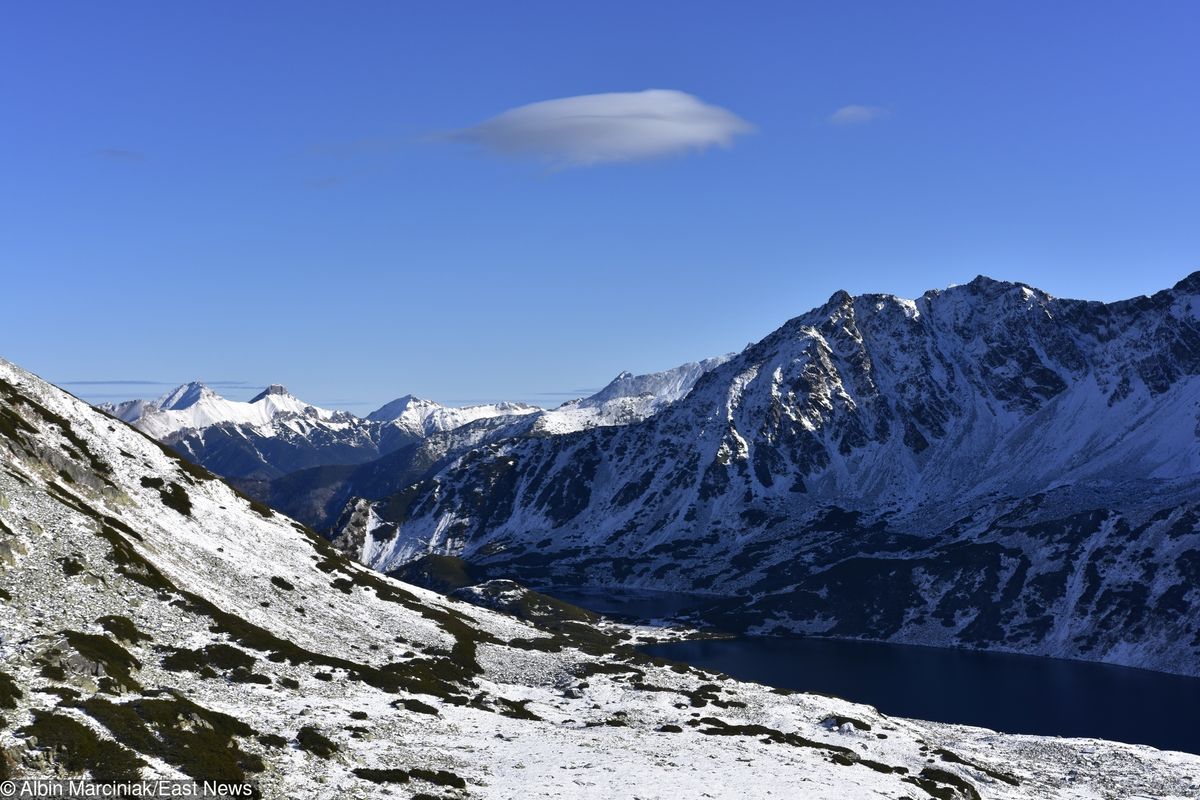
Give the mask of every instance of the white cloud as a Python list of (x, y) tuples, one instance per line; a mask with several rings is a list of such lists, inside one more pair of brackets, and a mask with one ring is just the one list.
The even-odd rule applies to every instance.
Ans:
[(855, 125), (870, 122), (886, 116), (886, 109), (877, 106), (855, 105), (847, 105), (837, 109), (827, 120), (834, 125)]
[(584, 95), (544, 101), (510, 109), (477, 125), (448, 134), (449, 139), (476, 144), (500, 155), (536, 158), (560, 167), (652, 159), (703, 150), (714, 145), (729, 147), (735, 136), (752, 131), (754, 127), (726, 109), (707, 104), (682, 91), (653, 89), (637, 92)]

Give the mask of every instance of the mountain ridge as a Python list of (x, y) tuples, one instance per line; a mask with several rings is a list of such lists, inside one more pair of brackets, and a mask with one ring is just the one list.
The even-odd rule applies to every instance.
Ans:
[[(841, 292), (699, 377), (688, 396), (641, 422), (556, 437), (501, 441), (463, 454), (430, 477), (345, 519), (338, 541), (371, 543), (356, 555), (380, 570), (392, 570), (428, 552), (461, 555), (490, 574), (523, 580), (715, 592), (735, 598), (705, 619), (741, 630), (851, 636), (1085, 658), (1196, 675), (1200, 644), (1189, 631), (1200, 614), (1200, 594), (1193, 588), (1200, 556), (1196, 492), (1200, 470), (1200, 272), (1154, 295), (1109, 303), (1058, 299), (1026, 285), (979, 277), (964, 285), (926, 292), (918, 300)], [(874, 617), (839, 596), (846, 591), (865, 593)]]
[[(721, 357), (640, 376), (618, 377), (595, 396), (567, 402), (550, 411), (519, 402), (450, 407), (407, 394), (360, 418), (346, 412), (313, 408), (289, 395), (282, 386), (274, 385), (247, 404), (229, 403), (200, 383), (184, 384), (156, 401), (133, 401), (99, 408), (147, 432), (194, 461), (235, 482), (248, 493), (323, 530), (333, 522), (351, 496), (382, 497), (418, 477), (454, 453), (491, 439), (531, 435), (552, 435), (592, 427), (623, 424), (654, 414), (686, 392), (701, 373), (725, 358)], [(179, 422), (179, 414), (163, 422), (162, 406), (176, 396), (189, 405), (178, 410), (190, 415)], [(201, 413), (186, 411), (202, 401), (209, 405)]]

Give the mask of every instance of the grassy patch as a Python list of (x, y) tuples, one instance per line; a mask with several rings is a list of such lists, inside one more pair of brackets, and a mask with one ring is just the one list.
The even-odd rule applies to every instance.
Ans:
[(327, 758), (339, 750), (337, 745), (332, 741), (323, 735), (313, 726), (304, 726), (298, 732), (296, 738), (297, 744), (301, 749), (323, 758)]
[(96, 781), (135, 781), (140, 779), (140, 767), (146, 763), (130, 750), (113, 741), (102, 739), (90, 728), (70, 717), (40, 710), (33, 710), (33, 722), (18, 731), (26, 737), (36, 737), (38, 748), (53, 752), (58, 763), (69, 773), (77, 774), (87, 771)]
[(1019, 785), (1020, 781), (1013, 775), (981, 765), (963, 758), (952, 752), (942, 748), (936, 748), (932, 751), (946, 762), (964, 765), (976, 770), (992, 778), (1013, 786)]
[(414, 698), (405, 698), (401, 703), (405, 709), (412, 712), (433, 715), (439, 715), (438, 710), (433, 706)]
[(131, 674), (133, 670), (141, 669), (141, 662), (120, 645), (103, 636), (68, 630), (61, 632), (69, 645), (83, 657), (102, 666), (106, 677), (100, 679), (100, 685), (103, 690), (118, 693), (122, 690), (140, 691), (141, 687)]
[(701, 734), (722, 736), (733, 735), (764, 737), (774, 742), (797, 747), (803, 747), (823, 750), (848, 757), (857, 762), (858, 754), (849, 748), (808, 739), (796, 733), (787, 733), (758, 724), (744, 725), (732, 725), (714, 717), (701, 717), (699, 722), (710, 727), (700, 729)]
[(352, 771), (356, 776), (369, 781), (380, 784), (387, 783), (408, 783), (410, 779), (408, 771), (399, 768), (383, 769), (361, 768), (356, 768)]
[(636, 676), (635, 681), (641, 681), (645, 676), (645, 672), (635, 667), (622, 663), (602, 661), (588, 661), (575, 665), (572, 669), (572, 674), (579, 678), (584, 679), (599, 674), (615, 675), (620, 674), (632, 674)]
[(17, 700), (21, 699), (24, 695), (14, 679), (6, 673), (0, 671), (0, 708), (15, 709), (17, 706)]
[(520, 719), (536, 721), (542, 720), (542, 718), (527, 708), (529, 699), (517, 701), (510, 700), (497, 696), (496, 701), (501, 709), (499, 713), (504, 716)]
[(466, 781), (454, 773), (446, 770), (434, 770), (419, 768), (411, 768), (409, 772), (410, 777), (416, 779), (425, 781), (436, 785), (462, 789), (466, 788)]
[(95, 621), (107, 632), (119, 640), (135, 645), (142, 641), (151, 641), (152, 637), (140, 631), (128, 617), (117, 615), (107, 615), (99, 618)]
[(161, 499), (164, 505), (172, 509), (185, 516), (191, 516), (192, 510), (192, 506), (189, 495), (184, 487), (179, 484), (171, 481), (167, 486), (159, 490)]
[(107, 728), (119, 742), (139, 752), (164, 760), (195, 779), (244, 781), (246, 771), (260, 772), (265, 768), (259, 756), (242, 751), (236, 738), (256, 735), (253, 728), (230, 716), (209, 710), (177, 694), (155, 691), (154, 696), (117, 704), (94, 695), (79, 706)]
[(560, 652), (564, 649), (565, 641), (563, 637), (548, 636), (535, 638), (517, 637), (508, 641), (508, 646), (517, 649), (550, 653)]
[(274, 516), (274, 511), (270, 507), (263, 503), (248, 497), (246, 497), (251, 510), (263, 517), (269, 519)]
[(901, 780), (917, 786), (938, 800), (958, 800), (963, 797), (967, 800), (981, 800), (980, 795), (973, 785), (956, 774), (949, 771), (928, 767), (923, 769), (919, 775), (906, 777)]
[(257, 658), (234, 646), (223, 643), (214, 643), (199, 649), (173, 648), (161, 648), (168, 653), (161, 661), (161, 666), (168, 671), (190, 671), (207, 678), (217, 677), (219, 671), (231, 671), (230, 677), (237, 682), (270, 683), (264, 676), (257, 676), (250, 672), (257, 662)]

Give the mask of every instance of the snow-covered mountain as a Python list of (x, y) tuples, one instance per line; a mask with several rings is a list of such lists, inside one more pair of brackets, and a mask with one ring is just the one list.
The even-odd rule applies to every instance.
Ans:
[(540, 408), (528, 404), (505, 402), (493, 404), (480, 404), (457, 407), (444, 406), (432, 401), (407, 395), (390, 402), (368, 415), (367, 419), (372, 421), (389, 422), (412, 432), (415, 436), (422, 437), (451, 430), (481, 419), (529, 415), (541, 412)]
[(696, 362), (688, 363), (666, 371), (641, 375), (623, 372), (597, 393), (588, 397), (569, 401), (554, 409), (543, 412), (533, 422), (532, 433), (550, 435), (566, 433), (597, 427), (627, 424), (645, 419), (686, 396), (701, 375), (730, 359), (733, 353)]
[(84, 776), (104, 781), (185, 777), (254, 782), (264, 798), (413, 797), (787, 797), (802, 785), (805, 798), (924, 796), (1008, 800), (1195, 796), (1200, 757), (1106, 742), (1003, 735), (980, 729), (885, 717), (872, 708), (829, 697), (782, 692), (648, 659), (629, 646), (634, 632), (508, 583), (491, 583), (463, 592), (488, 606), (519, 611), (520, 618), (448, 599), (383, 577), (347, 560), (305, 527), (241, 497), (229, 486), (147, 438), (8, 363), (0, 360), (0, 780)]
[(363, 545), (357, 556), (385, 571), (429, 552), (459, 554), (491, 573), (537, 581), (703, 591), (734, 598), (707, 613), (707, 621), (759, 632), (788, 631), (979, 647), (1102, 660), (1191, 674), (1200, 669), (1200, 345), (1200, 277), (1198, 273), (1153, 296), (1108, 304), (1055, 298), (1028, 286), (983, 278), (914, 299), (841, 293), (701, 376), (687, 396), (643, 421), (558, 436), (511, 439), (469, 450), (424, 481), (344, 518), (339, 540)]
[(103, 410), (131, 424), (160, 441), (186, 431), (196, 431), (220, 424), (244, 425), (259, 428), (270, 425), (277, 417), (296, 418), (324, 421), (350, 418), (348, 414), (315, 407), (294, 397), (281, 385), (275, 383), (247, 402), (229, 401), (199, 381), (178, 386), (155, 401), (129, 401), (119, 404), (107, 404), (99, 406)]
[(325, 531), (352, 498), (379, 499), (409, 484), (448, 459), (485, 442), (530, 435), (552, 435), (643, 420), (685, 395), (701, 374), (726, 360), (728, 356), (683, 365), (663, 372), (634, 376), (624, 372), (598, 393), (548, 411), (526, 404), (509, 402), (452, 407), (407, 395), (388, 403), (363, 418), (311, 406), (291, 396), (282, 386), (274, 385), (246, 404), (227, 400), (200, 383), (184, 384), (155, 401), (135, 400), (98, 407), (171, 446), (190, 460), (234, 481), (248, 494)]
[[(568, 402), (548, 412), (517, 404), (499, 404), (485, 408), (514, 413), (476, 417), (456, 426), (442, 425), (440, 429), (413, 424), (408, 429), (412, 431), (428, 430), (422, 438), (398, 447), (375, 460), (355, 466), (324, 466), (297, 470), (262, 484), (242, 486), (256, 497), (325, 532), (345, 513), (352, 514), (361, 501), (384, 498), (424, 477), (470, 449), (506, 439), (534, 436), (558, 435), (597, 427), (627, 424), (645, 419), (686, 395), (700, 375), (728, 359), (726, 356), (683, 365), (663, 372), (634, 376), (624, 372), (594, 396)], [(406, 413), (412, 404), (426, 403), (402, 397), (370, 416), (387, 419), (393, 414)], [(448, 420), (450, 415), (437, 415), (433, 419)], [(450, 413), (471, 409), (441, 409)]]
[(98, 408), (129, 423), (223, 477), (243, 481), (244, 488), (253, 492), (257, 483), (308, 468), (330, 465), (352, 465), (371, 461), (435, 433), (453, 429), (476, 420), (530, 414), (540, 409), (522, 404), (505, 403), (454, 408), (408, 396), (392, 402), (363, 419), (347, 412), (319, 408), (294, 397), (281, 385), (273, 384), (248, 402), (230, 401), (200, 382), (184, 384), (153, 401), (138, 400), (102, 405)]

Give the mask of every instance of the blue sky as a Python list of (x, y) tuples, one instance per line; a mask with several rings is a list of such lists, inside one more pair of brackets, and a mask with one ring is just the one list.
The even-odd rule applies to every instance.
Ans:
[[(56, 382), (213, 380), (236, 398), (275, 380), (312, 402), (364, 411), (408, 391), (448, 403), (511, 398), (549, 404), (607, 381), (620, 370), (650, 371), (742, 347), (841, 289), (913, 295), (983, 274), (1030, 283), (1062, 296), (1114, 299), (1163, 289), (1200, 266), (1200, 50), (1200, 8), (1191, 3), (393, 3), (48, 3), (8, 4), (0, 14), (0, 270), (4, 275), (0, 354)], [(681, 91), (754, 127), (702, 151), (586, 167), (535, 151), (504, 155), (462, 133), (509, 109), (557, 98), (652, 89)], [(70, 384), (85, 398), (157, 395), (158, 384)]]

